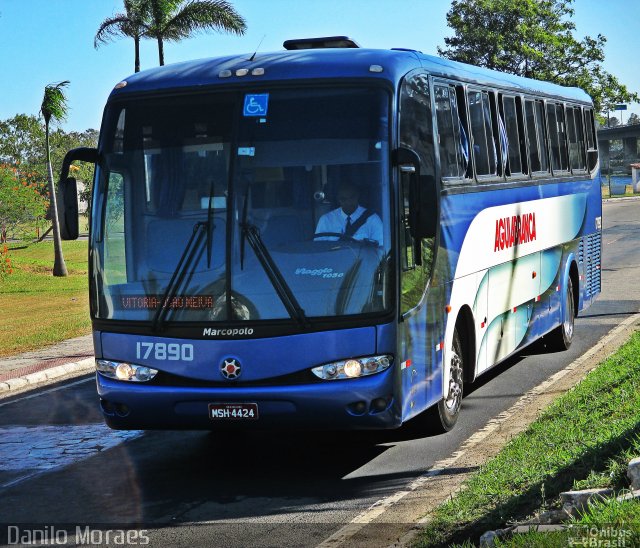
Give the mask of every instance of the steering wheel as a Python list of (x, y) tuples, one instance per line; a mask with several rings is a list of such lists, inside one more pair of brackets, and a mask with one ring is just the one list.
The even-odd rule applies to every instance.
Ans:
[(314, 240), (319, 237), (334, 237), (339, 240), (346, 241), (358, 242), (361, 240), (357, 240), (353, 237), (341, 233), (327, 232), (322, 232), (320, 233), (314, 233)]
[(319, 233), (314, 233), (314, 241), (323, 241), (321, 240), (316, 240), (316, 238), (323, 237), (332, 237), (336, 238), (341, 241), (355, 242), (359, 244), (363, 244), (372, 245), (378, 247), (379, 245), (377, 241), (370, 239), (366, 238), (362, 239), (357, 239), (352, 236), (349, 236), (341, 233), (327, 232), (323, 232)]

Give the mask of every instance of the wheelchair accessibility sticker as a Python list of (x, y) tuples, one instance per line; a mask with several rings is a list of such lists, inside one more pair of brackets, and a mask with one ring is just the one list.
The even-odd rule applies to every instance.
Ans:
[(263, 94), (249, 94), (245, 95), (243, 114), (246, 117), (263, 117), (267, 115), (269, 95), (270, 94), (267, 93)]

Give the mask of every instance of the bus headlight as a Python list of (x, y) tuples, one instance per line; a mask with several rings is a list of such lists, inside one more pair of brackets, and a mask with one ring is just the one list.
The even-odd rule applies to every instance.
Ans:
[(391, 366), (394, 358), (390, 355), (381, 355), (333, 362), (316, 367), (311, 370), (315, 376), (321, 379), (328, 380), (332, 380), (352, 378), (356, 378), (378, 373), (387, 369)]
[(125, 362), (118, 362), (107, 360), (96, 360), (96, 368), (98, 372), (109, 378), (130, 382), (146, 382), (153, 379), (159, 371), (145, 366), (133, 364)]

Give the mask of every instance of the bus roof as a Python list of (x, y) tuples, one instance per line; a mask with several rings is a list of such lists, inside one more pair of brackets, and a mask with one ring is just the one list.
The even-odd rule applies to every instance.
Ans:
[(137, 73), (127, 78), (125, 87), (120, 83), (112, 93), (113, 98), (125, 94), (158, 90), (180, 90), (232, 84), (248, 84), (259, 86), (261, 82), (347, 78), (374, 78), (392, 82), (395, 86), (406, 73), (416, 68), (423, 68), (433, 75), (475, 84), (585, 103), (591, 103), (590, 97), (582, 90), (526, 78), (457, 62), (411, 50), (381, 50), (354, 48), (304, 49), (270, 53), (237, 55), (189, 61), (156, 68)]

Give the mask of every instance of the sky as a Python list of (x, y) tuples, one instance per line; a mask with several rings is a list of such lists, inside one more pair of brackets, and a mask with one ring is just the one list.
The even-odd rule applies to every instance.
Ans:
[[(66, 131), (83, 131), (90, 128), (98, 129), (106, 100), (114, 85), (134, 72), (133, 39), (122, 38), (95, 49), (93, 45), (95, 33), (103, 20), (123, 11), (123, 0), (0, 0), (0, 119), (10, 118), (17, 114), (38, 115), (44, 88), (47, 84), (68, 80), (67, 95), (70, 112), (61, 127)], [(323, 36), (347, 35), (364, 47), (380, 48), (405, 47), (436, 55), (438, 46), (444, 47), (444, 38), (453, 34), (446, 22), (446, 14), (451, 6), (451, 0), (229, 0), (247, 22), (247, 32), (243, 36), (215, 33), (202, 33), (178, 43), (165, 43), (165, 63), (225, 55), (282, 50), (282, 43), (287, 39)], [(607, 39), (604, 68), (632, 91), (640, 92), (640, 70), (637, 62), (640, 46), (637, 23), (640, 19), (640, 0), (574, 0), (576, 37), (604, 35)], [(141, 48), (141, 70), (158, 66), (157, 44), (152, 40), (145, 40)], [(621, 114), (624, 123), (631, 112), (640, 113), (640, 105), (634, 104)]]

